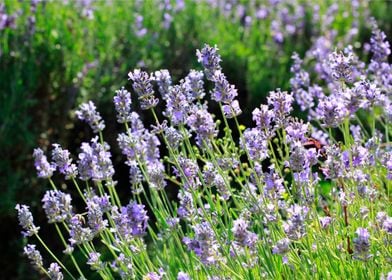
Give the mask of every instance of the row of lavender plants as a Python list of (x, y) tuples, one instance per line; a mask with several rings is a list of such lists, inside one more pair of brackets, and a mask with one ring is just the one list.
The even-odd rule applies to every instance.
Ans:
[[(53, 279), (85, 279), (87, 274), (73, 255), (80, 251), (91, 270), (104, 279), (285, 279), (392, 279), (391, 247), (392, 237), (391, 199), (392, 155), (390, 139), (392, 115), (392, 73), (388, 58), (391, 51), (385, 35), (373, 21), (373, 33), (367, 50), (371, 53), (370, 63), (362, 62), (350, 46), (332, 51), (321, 46), (309, 50), (304, 62), (297, 53), (293, 55), (291, 93), (278, 89), (269, 93), (267, 101), (252, 112), (254, 127), (248, 128), (240, 124), (237, 118), (241, 113), (237, 90), (224, 75), (217, 47), (206, 45), (196, 55), (204, 71), (191, 70), (185, 78), (173, 85), (169, 71), (161, 70), (150, 74), (138, 69), (128, 74), (140, 108), (151, 113), (156, 123), (147, 128), (132, 107), (131, 93), (124, 88), (117, 90), (113, 99), (118, 123), (123, 124), (123, 132), (118, 134), (118, 144), (129, 168), (129, 185), (117, 185), (113, 178), (114, 172), (109, 145), (104, 141), (105, 123), (92, 101), (80, 105), (75, 116), (87, 123), (97, 136), (82, 144), (75, 164), (68, 150), (54, 143), (50, 162), (40, 148), (33, 150), (38, 177), (48, 179), (53, 189), (45, 193), (42, 202), (48, 221), (56, 229), (66, 257), (56, 256), (46, 244), (27, 205), (17, 205), (19, 222), (30, 243), (24, 249), (24, 253), (38, 271)], [(75, 189), (84, 203), (84, 208), (76, 209), (67, 188)], [(291, 116), (295, 102), (307, 114), (308, 120), (304, 121)], [(64, 175), (66, 188), (56, 186), (52, 178), (54, 171)], [(217, 117), (208, 111), (208, 101), (217, 103), (222, 113)], [(178, 190), (178, 199), (174, 200), (167, 195), (167, 188)], [(129, 197), (118, 197), (119, 188), (131, 189)], [(162, 115), (155, 109), (159, 102), (166, 104)], [(47, 264), (39, 253), (44, 250), (52, 262)], [(65, 266), (63, 260), (67, 258), (72, 262), (72, 267)]]

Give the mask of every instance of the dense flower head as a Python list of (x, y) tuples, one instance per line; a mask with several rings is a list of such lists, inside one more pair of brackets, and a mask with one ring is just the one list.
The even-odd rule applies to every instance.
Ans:
[(213, 230), (208, 222), (202, 222), (193, 226), (194, 234), (195, 234), (193, 238), (184, 237), (183, 242), (188, 248), (190, 250), (194, 251), (197, 256), (199, 257), (201, 262), (206, 265), (212, 265), (219, 261), (221, 258), (219, 251), (219, 246), (214, 234)]
[(54, 149), (52, 151), (52, 159), (55, 165), (58, 169), (61, 174), (64, 174), (66, 179), (68, 179), (73, 178), (77, 176), (77, 168), (75, 164), (73, 163), (68, 150), (64, 149), (58, 144), (53, 144)]
[(177, 212), (178, 212), (179, 217), (186, 220), (187, 219), (191, 220), (195, 214), (196, 210), (194, 204), (193, 198), (191, 193), (186, 191), (182, 192), (181, 191), (178, 195), (180, 205)]
[(168, 116), (175, 126), (176, 125), (181, 124), (185, 122), (189, 111), (191, 107), (187, 96), (187, 92), (183, 84), (175, 85), (169, 88), (169, 93), (166, 100), (166, 109), (164, 113), (167, 118)]
[(191, 280), (191, 279), (187, 273), (180, 271), (177, 275), (177, 280)]
[(196, 54), (198, 58), (198, 62), (201, 63), (204, 68), (204, 71), (206, 75), (206, 78), (210, 80), (214, 80), (213, 75), (214, 75), (216, 71), (220, 71), (221, 70), (220, 61), (221, 63), (221, 58), (219, 54), (218, 55), (218, 50), (217, 46), (212, 47), (206, 44), (202, 50), (197, 50)]
[(107, 220), (103, 218), (104, 213), (104, 209), (97, 203), (93, 201), (95, 200), (88, 200), (87, 203), (87, 217), (88, 225), (92, 231), (92, 234), (95, 235), (99, 233), (105, 229), (108, 225), (108, 221)]
[(218, 70), (213, 73), (213, 74), (212, 78), (214, 83), (214, 88), (211, 93), (211, 99), (217, 102), (222, 102), (226, 104), (230, 104), (238, 94), (237, 90), (234, 85), (231, 85), (227, 80), (225, 75), (219, 70)]
[(91, 229), (87, 227), (84, 227), (84, 218), (80, 215), (75, 215), (70, 219), (68, 223), (69, 227), (69, 233), (70, 237), (69, 240), (71, 244), (71, 246), (78, 245), (88, 242), (92, 240), (94, 236)]
[(225, 117), (228, 119), (230, 119), (239, 116), (242, 112), (241, 107), (240, 109), (238, 100), (234, 100), (229, 104), (224, 104), (222, 107), (223, 112)]
[(51, 280), (63, 280), (64, 278), (63, 274), (62, 274), (60, 266), (56, 263), (51, 263), (48, 269), (48, 274)]
[(42, 200), (43, 204), (43, 208), (48, 219), (48, 223), (54, 223), (66, 221), (68, 219), (72, 216), (72, 209), (71, 200), (72, 200), (70, 195), (57, 190), (48, 190), (45, 194)]
[(78, 167), (79, 175), (80, 179), (85, 180), (93, 179), (94, 181), (111, 180), (114, 173), (114, 170), (111, 159), (111, 154), (109, 151), (109, 146), (106, 142), (102, 144), (98, 142), (98, 137), (94, 137), (96, 138), (91, 139), (91, 143), (82, 142), (81, 148), (82, 152), (79, 154)]
[(94, 103), (91, 101), (86, 102), (88, 103), (84, 103), (80, 105), (78, 110), (75, 111), (76, 115), (80, 121), (81, 120), (87, 122), (95, 134), (96, 133), (103, 131), (105, 127), (105, 124), (101, 116), (97, 110), (96, 112), (96, 107)]
[(284, 125), (286, 117), (289, 115), (292, 110), (293, 96), (287, 92), (286, 91), (282, 91), (279, 89), (275, 90), (277, 91), (271, 91), (267, 99), (268, 101), (268, 105), (272, 106), (275, 114), (275, 119), (274, 119), (277, 125), (280, 126)]
[(33, 154), (34, 161), (35, 169), (36, 167), (38, 177), (43, 178), (50, 178), (53, 174), (56, 168), (55, 168), (54, 164), (49, 163), (46, 156), (45, 156), (43, 151), (39, 148), (35, 148)]
[(370, 240), (369, 242), (370, 235), (367, 229), (365, 228), (358, 228), (356, 231), (357, 236), (354, 240), (354, 254), (355, 258), (362, 260), (366, 260), (370, 258), (372, 256), (369, 254), (370, 246)]
[(215, 127), (215, 123), (211, 114), (204, 108), (198, 109), (193, 109), (188, 117), (186, 122), (192, 131), (196, 132), (196, 138), (199, 145), (202, 146), (204, 141), (208, 143), (211, 139), (217, 135), (217, 132)]
[(249, 247), (250, 249), (254, 249), (257, 239), (257, 235), (248, 230), (249, 225), (248, 221), (242, 218), (238, 218), (240, 219), (235, 220), (233, 225), (232, 230), (235, 240), (235, 244), (242, 247)]
[(335, 96), (328, 96), (323, 99), (319, 101), (316, 111), (318, 118), (324, 126), (329, 127), (335, 127), (341, 124), (346, 117), (347, 117), (349, 112), (346, 107), (343, 101)]
[(139, 98), (140, 104), (142, 110), (147, 110), (156, 106), (157, 105), (159, 100), (153, 96), (155, 93), (151, 82), (152, 80), (148, 73), (139, 69), (136, 69), (132, 72), (128, 72), (129, 79), (133, 81), (133, 85), (132, 85), (134, 90), (137, 94)]
[(373, 25), (372, 30), (372, 35), (370, 41), (371, 50), (373, 55), (372, 59), (373, 59), (380, 62), (388, 59), (388, 57), (391, 53), (391, 50), (390, 45), (384, 32), (379, 29), (376, 22), (375, 21), (371, 24)]
[(123, 87), (115, 92), (117, 93), (116, 94), (113, 99), (115, 106), (115, 107), (117, 114), (117, 121), (120, 123), (125, 123), (130, 121), (131, 119), (131, 115), (130, 117), (131, 111), (131, 102), (132, 104), (131, 96), (130, 92), (129, 92)]
[(339, 52), (335, 51), (329, 55), (329, 59), (330, 67), (332, 72), (331, 73), (332, 77), (337, 80), (342, 80), (347, 82), (351, 82), (352, 80), (352, 63), (353, 57), (351, 53), (347, 56), (342, 52)]
[(242, 141), (242, 147), (246, 148), (248, 152), (251, 159), (254, 160), (261, 161), (266, 158), (268, 157), (268, 144), (267, 140), (263, 134), (265, 134), (256, 128), (251, 128), (253, 129), (246, 129), (243, 134), (244, 138), (244, 144)]
[(205, 96), (204, 85), (204, 80), (203, 82), (204, 75), (202, 71), (191, 70), (187, 76), (185, 78), (184, 84), (185, 86), (188, 91), (188, 99), (192, 101), (194, 100), (201, 99)]
[(103, 269), (103, 263), (100, 259), (101, 254), (98, 252), (92, 252), (90, 253), (89, 254), (89, 259), (88, 257), (87, 263), (93, 271), (94, 270), (99, 271)]
[(267, 131), (271, 129), (271, 127), (272, 121), (274, 117), (274, 113), (273, 111), (269, 109), (267, 105), (262, 104), (259, 108), (254, 109), (252, 113), (252, 118), (254, 122), (256, 122), (257, 127), (261, 130), (263, 131), (267, 130)]
[(126, 206), (121, 207), (120, 211), (118, 211), (117, 207), (113, 207), (112, 212), (112, 217), (115, 223), (117, 233), (127, 240), (131, 239), (133, 237), (143, 236), (146, 232), (147, 224), (148, 219), (147, 212), (144, 205), (131, 202)]
[(21, 233), (25, 236), (33, 236), (33, 235), (38, 233), (39, 227), (34, 226), (33, 216), (31, 212), (30, 211), (28, 206), (24, 205), (17, 204), (15, 208), (18, 212), (18, 216), (19, 224), (25, 231)]
[(169, 93), (169, 89), (171, 85), (172, 87), (172, 79), (168, 70), (164, 69), (162, 70), (156, 71), (154, 74), (154, 79), (158, 85), (158, 89), (161, 96), (164, 100), (168, 97), (166, 97)]
[(41, 253), (36, 249), (36, 245), (27, 244), (24, 248), (24, 254), (30, 261), (32, 265), (38, 269), (40, 269), (43, 267), (43, 263)]

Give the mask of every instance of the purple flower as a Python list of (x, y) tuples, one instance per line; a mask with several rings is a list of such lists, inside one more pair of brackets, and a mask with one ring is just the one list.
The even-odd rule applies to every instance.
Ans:
[(283, 227), (284, 230), (287, 236), (292, 240), (298, 240), (304, 236), (305, 236), (306, 232), (305, 223), (307, 215), (307, 214), (309, 210), (306, 206), (300, 206), (296, 204), (291, 206), (291, 207), (287, 209), (288, 214), (288, 218), (286, 222), (284, 222)]
[(43, 208), (48, 219), (48, 223), (53, 223), (62, 222), (69, 219), (72, 215), (71, 196), (60, 191), (56, 190), (48, 190), (45, 194), (42, 200), (43, 204)]
[(217, 46), (212, 47), (206, 44), (205, 44), (203, 49), (201, 51), (197, 50), (196, 54), (198, 58), (198, 62), (201, 63), (204, 68), (204, 71), (208, 80), (214, 80), (213, 75), (214, 75), (216, 71), (220, 71), (221, 70), (220, 61), (221, 63), (221, 58), (219, 54), (218, 55), (218, 50)]
[(289, 250), (290, 240), (287, 238), (285, 238), (280, 240), (276, 243), (277, 244), (273, 246), (272, 251), (273, 254), (278, 254), (283, 255), (290, 251)]
[(275, 91), (270, 92), (268, 98), (267, 96), (268, 105), (272, 106), (275, 114), (275, 121), (279, 128), (285, 124), (285, 118), (289, 115), (292, 110), (292, 108), (293, 96), (285, 91), (282, 92), (279, 88)]
[(43, 266), (42, 257), (40, 253), (36, 248), (35, 250), (36, 245), (27, 244), (24, 248), (24, 253), (30, 261), (31, 264), (38, 269), (41, 269)]
[(35, 149), (34, 149), (33, 155), (35, 168), (36, 168), (38, 177), (43, 178), (50, 178), (55, 170), (55, 166), (47, 161), (47, 157), (44, 155), (43, 151), (39, 148)]
[(83, 227), (83, 225), (82, 221), (84, 221), (83, 217), (79, 215), (75, 215), (70, 219), (69, 224), (69, 232), (70, 236), (69, 240), (71, 244), (71, 246), (82, 244), (88, 242), (92, 240), (94, 236), (90, 228), (86, 227)]
[(189, 237), (184, 237), (183, 240), (184, 244), (199, 257), (201, 262), (207, 266), (212, 265), (218, 262), (221, 257), (219, 251), (219, 246), (216, 240), (214, 232), (208, 222), (202, 222), (192, 226), (195, 234), (193, 239), (187, 238)]
[(22, 233), (25, 237), (29, 236), (33, 236), (33, 235), (38, 233), (39, 227), (34, 226), (33, 216), (31, 212), (30, 211), (28, 206), (24, 205), (17, 204), (15, 208), (18, 212), (18, 216), (19, 224), (25, 231), (22, 231)]
[(104, 212), (100, 205), (96, 203), (92, 200), (88, 200), (87, 203), (87, 216), (88, 224), (91, 230), (93, 235), (97, 235), (97, 234), (105, 229), (108, 225), (108, 221), (105, 219), (103, 219), (103, 216)]
[(81, 120), (87, 122), (92, 129), (94, 133), (102, 132), (105, 127), (104, 121), (102, 119), (100, 115), (96, 110), (96, 108), (95, 104), (91, 101), (89, 101), (89, 102), (81, 104), (78, 108), (80, 109), (75, 112), (79, 120)]
[(214, 83), (214, 88), (211, 93), (212, 96), (211, 99), (217, 102), (222, 102), (226, 104), (231, 104), (234, 99), (238, 94), (237, 90), (234, 85), (229, 84), (227, 80), (225, 75), (219, 70), (218, 70), (213, 73), (212, 80)]
[(78, 172), (77, 169), (76, 165), (72, 163), (72, 159), (70, 158), (70, 154), (68, 150), (64, 149), (63, 150), (59, 144), (53, 144), (54, 149), (52, 151), (52, 160), (54, 161), (56, 168), (58, 168), (60, 173), (65, 175), (65, 178), (68, 179), (76, 177)]
[(232, 230), (235, 240), (235, 245), (242, 247), (247, 247), (251, 249), (251, 250), (255, 249), (257, 238), (257, 234), (253, 233), (248, 230), (249, 224), (249, 222), (241, 218), (235, 220), (233, 224)]
[(164, 69), (165, 70), (160, 70), (155, 72), (154, 75), (154, 79), (157, 83), (158, 85), (158, 89), (161, 95), (162, 99), (166, 100), (168, 93), (169, 95), (169, 89), (172, 84), (172, 80), (170, 74), (168, 70)]
[(87, 261), (87, 263), (91, 268), (93, 270), (99, 271), (103, 269), (104, 269), (104, 265), (102, 261), (100, 259), (101, 254), (97, 252), (91, 252), (90, 254), (89, 252), (89, 257)]
[(349, 53), (347, 57), (343, 52), (339, 52), (335, 51), (329, 55), (329, 62), (332, 73), (331, 72), (332, 77), (336, 80), (342, 80), (347, 82), (351, 82), (353, 77), (352, 76), (352, 65), (353, 57), (352, 53)]
[(267, 158), (268, 156), (268, 143), (266, 138), (265, 137), (263, 132), (256, 128), (251, 128), (253, 129), (246, 129), (243, 134), (243, 137), (245, 142), (244, 144), (241, 140), (241, 146), (247, 150), (251, 159), (254, 160), (261, 161)]
[(204, 75), (202, 71), (199, 71), (191, 70), (187, 76), (185, 78), (184, 84), (188, 90), (188, 99), (192, 101), (198, 99), (202, 99), (205, 95), (204, 87), (204, 83), (203, 79)]
[(222, 106), (223, 112), (226, 118), (230, 119), (238, 116), (242, 113), (242, 110), (240, 109), (238, 100), (233, 100), (230, 104), (226, 104)]
[(187, 273), (181, 271), (179, 272), (178, 272), (177, 276), (177, 280), (191, 280), (191, 279)]
[(178, 196), (180, 205), (177, 212), (179, 217), (186, 220), (192, 220), (196, 212), (194, 205), (192, 194), (186, 191), (182, 192), (179, 192)]
[(167, 184), (165, 180), (165, 169), (161, 161), (156, 160), (154, 161), (150, 161), (147, 166), (147, 170), (150, 184), (149, 187), (159, 190), (163, 190)]
[(372, 51), (373, 55), (372, 59), (379, 62), (386, 61), (388, 60), (388, 56), (389, 56), (391, 52), (390, 45), (384, 32), (383, 32), (379, 29), (375, 20), (373, 19), (372, 35), (370, 41), (371, 53)]
[(64, 277), (61, 271), (60, 266), (56, 263), (51, 263), (49, 268), (48, 269), (49, 278), (52, 280), (63, 280), (64, 278)]
[(165, 116), (169, 117), (173, 124), (176, 125), (181, 124), (185, 122), (190, 108), (190, 104), (186, 94), (187, 90), (183, 83), (169, 88), (169, 94), (167, 95), (166, 104)]
[(370, 240), (369, 242), (370, 235), (367, 229), (365, 228), (358, 228), (356, 232), (357, 236), (353, 241), (354, 243), (354, 257), (357, 259), (365, 261), (370, 258), (373, 256), (369, 254), (370, 246)]
[(131, 115), (130, 117), (131, 111), (131, 103), (132, 103), (131, 99), (131, 95), (123, 86), (121, 89), (116, 91), (116, 97), (115, 95), (113, 99), (115, 106), (115, 107), (117, 114), (117, 120), (119, 123), (123, 123), (130, 122), (131, 120)]
[(95, 181), (111, 180), (114, 173), (114, 170), (111, 159), (111, 155), (109, 151), (109, 146), (106, 142), (102, 144), (98, 143), (98, 137), (96, 137), (91, 140), (91, 144), (86, 142), (82, 143), (81, 148), (82, 151), (79, 155), (78, 168), (79, 172), (79, 176), (81, 180), (87, 180), (91, 179)]
[(336, 127), (342, 123), (344, 119), (348, 116), (348, 111), (343, 101), (335, 96), (328, 96), (321, 100), (320, 100), (318, 105), (316, 109), (316, 113), (323, 126), (330, 127)]
[(260, 109), (258, 108), (254, 109), (252, 113), (252, 117), (253, 121), (255, 121), (258, 128), (262, 131), (267, 131), (271, 129), (271, 124), (272, 120), (274, 117), (274, 112), (271, 110), (269, 110), (267, 105), (262, 104), (261, 106), (260, 104)]
[(117, 207), (113, 207), (112, 214), (113, 219), (116, 225), (116, 229), (119, 235), (121, 235), (125, 240), (129, 240), (135, 237), (141, 236), (145, 234), (147, 226), (148, 219), (147, 212), (144, 208), (146, 207), (142, 204), (138, 204), (135, 202), (130, 202), (127, 206), (121, 207), (120, 212), (118, 211)]
[(197, 142), (199, 146), (203, 146), (203, 142), (209, 143), (209, 141), (217, 135), (216, 127), (212, 116), (207, 110), (202, 108), (192, 110), (186, 121), (187, 125), (190, 127), (191, 131), (196, 132), (196, 136)]
[(320, 216), (319, 221), (323, 229), (329, 228), (328, 227), (332, 221), (332, 218), (327, 216), (328, 217), (321, 217)]
[(159, 100), (158, 99), (154, 97), (154, 92), (153, 87), (151, 83), (151, 79), (147, 73), (138, 69), (136, 69), (132, 72), (128, 72), (129, 79), (133, 81), (133, 85), (132, 85), (134, 90), (137, 94), (139, 98), (140, 104), (142, 110), (147, 110), (154, 107), (158, 104)]

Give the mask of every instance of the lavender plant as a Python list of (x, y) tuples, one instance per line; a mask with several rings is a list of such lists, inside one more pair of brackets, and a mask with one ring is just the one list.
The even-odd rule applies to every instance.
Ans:
[[(388, 59), (390, 47), (382, 32), (375, 25), (371, 42), (373, 55), (369, 64), (361, 62), (350, 47), (317, 57), (319, 79), (325, 83), (312, 82), (311, 75), (305, 71), (298, 55), (294, 55), (292, 91), (275, 90), (270, 92), (266, 103), (253, 111), (254, 127), (246, 128), (236, 119), (241, 112), (237, 99), (237, 91), (224, 74), (218, 49), (207, 45), (196, 53), (204, 72), (194, 70), (177, 84), (173, 84), (169, 72), (164, 70), (149, 74), (138, 69), (128, 73), (142, 109), (151, 112), (155, 123), (149, 128), (145, 126), (136, 112), (132, 111), (131, 93), (123, 88), (117, 91), (113, 99), (118, 121), (125, 130), (118, 135), (118, 144), (129, 168), (129, 186), (118, 185), (113, 178), (114, 172), (109, 145), (104, 140), (104, 122), (91, 101), (81, 105), (77, 113), (78, 118), (88, 123), (96, 136), (82, 144), (76, 165), (68, 151), (55, 144), (50, 161), (40, 149), (34, 151), (35, 164), (39, 177), (49, 180), (53, 190), (47, 191), (42, 200), (48, 222), (54, 225), (67, 256), (59, 259), (47, 246), (34, 222), (28, 206), (16, 205), (24, 236), (39, 244), (25, 246), (25, 254), (37, 269), (52, 279), (87, 279), (74, 255), (76, 251), (80, 252), (89, 268), (103, 279), (307, 279), (350, 279), (389, 279), (391, 274), (391, 173), (391, 82)], [(74, 188), (84, 203), (85, 210), (77, 212), (70, 195), (61, 191), (51, 178), (54, 172), (64, 175), (69, 188)], [(294, 101), (309, 112), (309, 123), (292, 116)], [(209, 113), (209, 102), (216, 102), (222, 113), (219, 117)], [(169, 199), (166, 188), (177, 188), (178, 200)], [(47, 266), (39, 251), (44, 250), (54, 262)], [(166, 107), (161, 117), (155, 109), (159, 101)], [(119, 188), (130, 190), (128, 198), (117, 195)], [(67, 257), (72, 263), (73, 269), (63, 263)], [(165, 147), (167, 155), (161, 156), (160, 145)], [(210, 91), (207, 95), (204, 84), (209, 85)], [(238, 140), (233, 135), (232, 130), (238, 131)], [(158, 100), (155, 84), (162, 100)]]

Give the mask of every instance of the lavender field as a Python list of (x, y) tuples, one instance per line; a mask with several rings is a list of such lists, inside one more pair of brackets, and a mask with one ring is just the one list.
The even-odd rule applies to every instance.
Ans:
[(105, 1), (93, 0), (35, 0), (27, 1), (1, 0), (0, 10), (0, 167), (2, 237), (0, 279), (175, 279), (179, 280), (202, 279), (392, 279), (392, 106), (391, 26), (392, 2), (386, 1), (190, 0)]

